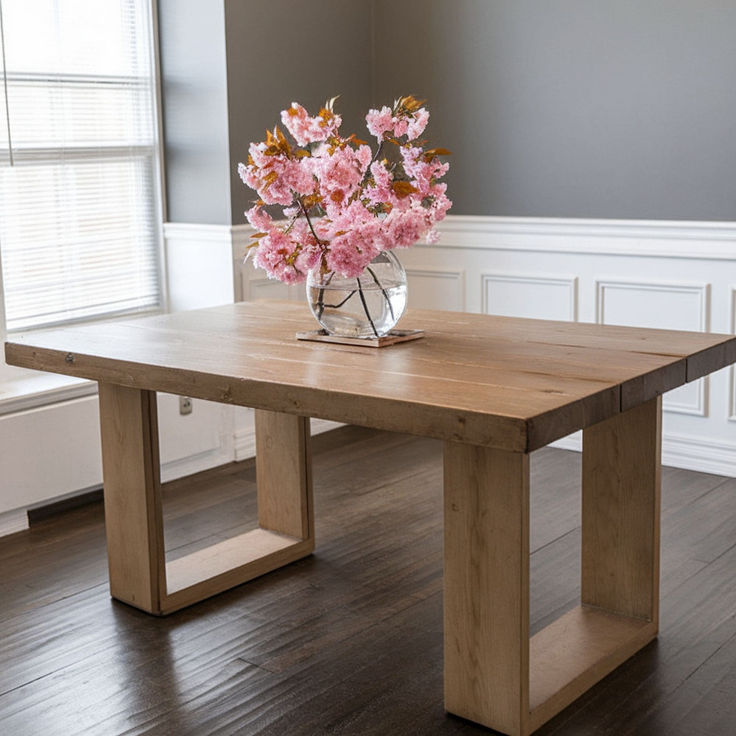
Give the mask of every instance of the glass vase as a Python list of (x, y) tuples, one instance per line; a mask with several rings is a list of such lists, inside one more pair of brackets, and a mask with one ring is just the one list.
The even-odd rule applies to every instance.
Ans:
[(407, 299), (407, 285), (405, 270), (391, 250), (380, 252), (357, 278), (348, 278), (334, 272), (323, 273), (317, 268), (309, 273), (306, 286), (308, 303), (315, 318), (327, 333), (336, 336), (355, 338), (375, 338), (387, 335), (396, 324), (404, 311)]

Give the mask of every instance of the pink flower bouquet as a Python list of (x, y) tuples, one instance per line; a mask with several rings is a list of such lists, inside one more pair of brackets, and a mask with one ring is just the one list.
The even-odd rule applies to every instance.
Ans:
[[(397, 247), (407, 247), (421, 239), (436, 241), (433, 225), (443, 219), (451, 204), (445, 193), (447, 185), (438, 181), (450, 167), (439, 159), (450, 152), (442, 148), (427, 148), (422, 136), (430, 114), (421, 102), (409, 96), (366, 114), (367, 129), (376, 140), (375, 150), (353, 135), (345, 138), (340, 133), (341, 116), (333, 111), (334, 98), (313, 118), (298, 102), (281, 112), (281, 121), (297, 145), (291, 144), (278, 125), (262, 142), (250, 144), (248, 163), (238, 165), (241, 179), (258, 193), (259, 199), (245, 215), (256, 231), (249, 249), (255, 265), (264, 269), (269, 276), (290, 284), (303, 281), (312, 268), (350, 278), (359, 276), (380, 252)], [(281, 205), (284, 219), (274, 220), (264, 207), (271, 205)]]

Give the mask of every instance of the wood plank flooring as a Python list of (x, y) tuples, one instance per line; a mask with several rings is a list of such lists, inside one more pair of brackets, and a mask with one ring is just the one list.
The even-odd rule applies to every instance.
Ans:
[[(313, 440), (317, 548), (314, 556), (166, 618), (157, 619), (109, 599), (102, 504), (95, 503), (38, 521), (30, 530), (0, 539), (0, 734), (9, 736), (265, 734), (269, 736), (482, 734), (492, 732), (444, 713), (442, 702), (442, 459), (440, 442), (347, 427)], [(661, 637), (541, 729), (538, 734), (565, 736), (729, 736), (736, 732), (736, 480), (667, 468), (663, 474), (662, 617)], [(579, 454), (547, 449), (532, 455), (532, 629), (533, 633), (574, 605), (579, 594)], [(255, 470), (249, 461), (177, 481), (165, 487), (166, 542), (169, 560), (255, 526)]]

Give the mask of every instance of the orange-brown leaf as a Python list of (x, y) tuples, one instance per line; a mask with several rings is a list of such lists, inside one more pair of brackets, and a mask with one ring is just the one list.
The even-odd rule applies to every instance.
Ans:
[(406, 181), (394, 181), (392, 184), (392, 189), (398, 198), (402, 199), (418, 191), (410, 182)]
[(402, 107), (409, 112), (414, 112), (420, 108), (424, 104), (425, 100), (417, 100), (414, 96), (411, 95), (401, 98), (400, 103), (401, 107)]
[(450, 151), (444, 148), (435, 148), (426, 150), (422, 156), (423, 160), (429, 163), (437, 156), (444, 155), (451, 155)]
[(291, 147), (281, 130), (276, 126), (272, 132), (267, 130), (265, 143), (266, 145), (265, 155), (274, 156), (283, 153), (290, 156)]
[(367, 142), (363, 140), (358, 138), (355, 134), (351, 134), (345, 140), (346, 143), (353, 143), (356, 145), (367, 145)]
[(305, 208), (308, 210), (322, 202), (322, 197), (318, 194), (313, 194), (302, 197), (302, 202)]

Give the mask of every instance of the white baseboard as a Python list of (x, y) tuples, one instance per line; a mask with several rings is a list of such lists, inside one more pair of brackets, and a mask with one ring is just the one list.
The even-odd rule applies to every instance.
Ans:
[(19, 509), (0, 514), (0, 537), (28, 529), (29, 527), (28, 515), (26, 509)]
[[(662, 465), (730, 477), (736, 477), (736, 443), (726, 443), (690, 436), (671, 434), (664, 434), (662, 441)], [(581, 452), (582, 448), (582, 435), (578, 432), (555, 442), (550, 447)]]
[(730, 477), (736, 477), (736, 443), (726, 443), (704, 438), (671, 434), (663, 437), (662, 446), (662, 461), (664, 465)]

